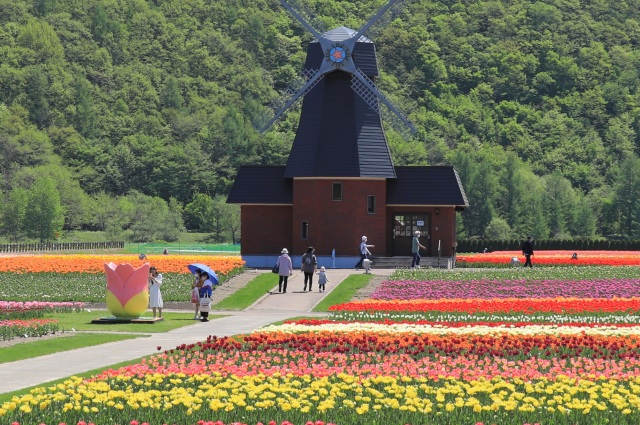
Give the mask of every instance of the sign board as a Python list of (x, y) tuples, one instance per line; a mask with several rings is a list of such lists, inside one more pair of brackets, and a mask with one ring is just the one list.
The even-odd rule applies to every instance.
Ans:
[(417, 226), (420, 227), (424, 227), (424, 221), (422, 220), (418, 220), (416, 223)]

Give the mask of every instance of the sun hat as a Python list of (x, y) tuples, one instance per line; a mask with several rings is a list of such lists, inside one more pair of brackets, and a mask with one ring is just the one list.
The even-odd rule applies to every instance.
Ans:
[(362, 236), (362, 241), (366, 241), (367, 239), (367, 237), (366, 236)]
[(288, 254), (288, 252), (287, 248), (283, 248), (281, 252), (283, 254)]

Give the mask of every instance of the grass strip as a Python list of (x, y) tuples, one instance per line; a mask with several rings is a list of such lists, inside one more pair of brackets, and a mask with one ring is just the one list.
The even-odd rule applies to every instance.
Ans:
[(352, 274), (345, 279), (321, 300), (313, 309), (314, 312), (327, 312), (331, 306), (351, 301), (351, 300), (359, 290), (367, 286), (373, 276), (372, 274)]
[[(180, 313), (174, 312), (163, 312), (163, 321), (151, 323), (143, 323), (95, 324), (90, 322), (93, 320), (112, 316), (107, 310), (85, 310), (85, 311), (70, 313), (59, 313), (47, 314), (46, 318), (52, 318), (58, 320), (59, 329), (66, 331), (74, 330), (79, 331), (114, 332), (143, 333), (161, 333), (165, 332), (196, 323), (191, 312)], [(147, 312), (143, 317), (152, 317)]]
[(233, 293), (212, 306), (212, 309), (217, 310), (243, 310), (249, 307), (277, 285), (277, 277), (270, 273), (260, 273), (243, 287)]
[(63, 336), (41, 340), (33, 339), (29, 342), (23, 342), (0, 349), (0, 363), (5, 363), (33, 358), (45, 355), (112, 342), (137, 338), (142, 335), (105, 333), (97, 334), (73, 334), (69, 336)]

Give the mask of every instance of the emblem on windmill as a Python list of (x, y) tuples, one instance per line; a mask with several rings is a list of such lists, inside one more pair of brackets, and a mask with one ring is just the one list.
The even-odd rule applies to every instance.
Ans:
[[(257, 124), (261, 133), (265, 132), (295, 103), (306, 95), (326, 76), (334, 72), (342, 72), (351, 75), (351, 89), (372, 109), (381, 116), (381, 103), (392, 113), (386, 115), (395, 129), (406, 135), (412, 135), (415, 131), (414, 126), (404, 114), (385, 96), (378, 89), (373, 79), (367, 76), (367, 72), (362, 69), (361, 64), (370, 70), (374, 68), (377, 76), (377, 64), (373, 43), (365, 36), (366, 32), (392, 8), (402, 3), (402, 0), (391, 0), (376, 13), (361, 29), (356, 31), (345, 27), (340, 27), (322, 33), (312, 26), (308, 21), (315, 21), (317, 28), (321, 26), (310, 11), (298, 0), (280, 0), (282, 4), (296, 20), (300, 22), (315, 38), (314, 43), (319, 44), (321, 52), (317, 52), (317, 48), (310, 46), (304, 71), (301, 79), (289, 91), (290, 96), (287, 100), (281, 99), (272, 118), (265, 124)], [(321, 56), (313, 52), (321, 53)]]

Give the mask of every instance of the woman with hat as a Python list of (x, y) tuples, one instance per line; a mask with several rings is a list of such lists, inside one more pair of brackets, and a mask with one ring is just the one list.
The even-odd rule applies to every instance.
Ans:
[(288, 250), (285, 248), (283, 248), (279, 257), (276, 264), (278, 268), (279, 282), (279, 287), (278, 292), (286, 293), (288, 277), (293, 273), (292, 261), (288, 254)]
[(309, 246), (306, 252), (303, 256), (301, 263), (301, 269), (304, 274), (304, 287), (303, 292), (307, 290), (307, 281), (310, 293), (312, 290), (313, 276), (317, 269), (317, 260), (314, 254), (314, 248)]

